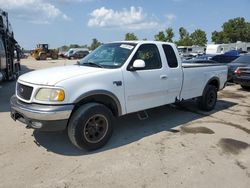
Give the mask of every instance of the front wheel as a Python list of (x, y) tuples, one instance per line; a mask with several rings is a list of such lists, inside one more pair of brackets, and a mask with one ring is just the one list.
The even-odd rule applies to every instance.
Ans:
[(47, 59), (47, 55), (45, 53), (41, 53), (43, 54), (40, 54), (39, 60), (46, 60)]
[(198, 104), (200, 109), (205, 111), (209, 111), (213, 110), (216, 104), (217, 100), (217, 88), (215, 86), (211, 85), (207, 85), (205, 88), (202, 96), (198, 98)]
[(81, 149), (94, 150), (100, 148), (106, 144), (110, 138), (112, 134), (113, 126), (112, 127), (113, 120), (113, 116), (110, 110), (105, 106), (101, 104), (97, 103), (89, 103), (82, 106), (75, 111), (69, 122), (68, 129), (68, 134), (69, 138), (73, 144), (77, 147)]

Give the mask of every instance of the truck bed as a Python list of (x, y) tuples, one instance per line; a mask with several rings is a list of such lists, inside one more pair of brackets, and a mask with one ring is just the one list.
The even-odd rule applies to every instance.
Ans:
[(216, 63), (182, 63), (182, 67), (184, 68), (188, 68), (203, 67), (218, 66), (225, 66), (225, 64), (218, 63), (214, 64)]
[(206, 85), (209, 81), (213, 77), (218, 79), (219, 83), (219, 87), (218, 90), (222, 89), (223, 88), (227, 78), (227, 73), (228, 69), (226, 65), (225, 64), (213, 63), (184, 63), (182, 64), (183, 74), (183, 83), (180, 100), (185, 99), (183, 100), (189, 99), (195, 97), (201, 96), (204, 89)]

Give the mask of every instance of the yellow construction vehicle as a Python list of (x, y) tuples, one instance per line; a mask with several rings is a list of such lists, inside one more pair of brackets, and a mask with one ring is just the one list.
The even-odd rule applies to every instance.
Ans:
[(35, 59), (38, 60), (46, 60), (47, 58), (58, 59), (58, 52), (60, 52), (56, 49), (49, 49), (49, 45), (47, 44), (38, 44), (36, 49), (34, 50), (32, 54)]

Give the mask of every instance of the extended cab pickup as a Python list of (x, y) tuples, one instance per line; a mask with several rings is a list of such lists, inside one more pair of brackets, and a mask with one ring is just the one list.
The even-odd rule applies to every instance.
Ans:
[(208, 111), (213, 109), (217, 100), (217, 91), (224, 88), (227, 78), (227, 67), (223, 65), (205, 64), (182, 64), (177, 49), (174, 44), (170, 43), (150, 41), (124, 41), (105, 44), (100, 47), (91, 53), (75, 65), (59, 67), (35, 71), (20, 76), (17, 82), (16, 89), (16, 93), (11, 99), (11, 115), (14, 120), (18, 120), (26, 124), (28, 127), (40, 130), (54, 131), (67, 129), (69, 138), (73, 144), (79, 148), (84, 148), (90, 150), (99, 148), (105, 144), (109, 139), (112, 133), (113, 118), (127, 114), (140, 111), (159, 106), (193, 98), (197, 98), (201, 109)]

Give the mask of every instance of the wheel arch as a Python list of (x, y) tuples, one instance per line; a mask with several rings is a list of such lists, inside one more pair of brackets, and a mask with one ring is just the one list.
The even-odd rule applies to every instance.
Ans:
[(208, 85), (212, 85), (216, 87), (218, 92), (219, 88), (220, 90), (220, 81), (218, 77), (214, 77), (210, 78), (207, 82), (207, 83), (204, 88), (205, 89)]
[(47, 58), (47, 54), (43, 51), (40, 51), (38, 54), (39, 58), (40, 57), (43, 55), (45, 55)]
[(115, 117), (121, 116), (122, 114), (122, 110), (121, 105), (118, 98), (112, 93), (108, 91), (104, 90), (94, 90), (96, 91), (91, 91), (83, 94), (80, 96), (74, 101), (75, 107), (73, 110), (73, 112), (78, 109), (81, 105), (91, 102), (96, 102), (104, 105), (109, 108)]

